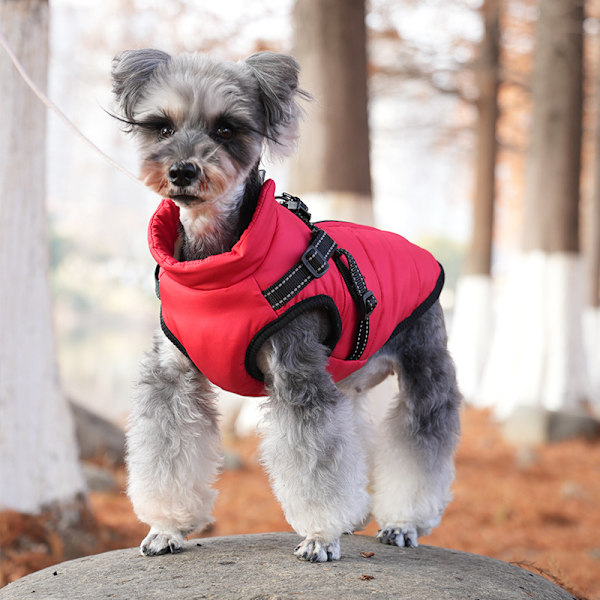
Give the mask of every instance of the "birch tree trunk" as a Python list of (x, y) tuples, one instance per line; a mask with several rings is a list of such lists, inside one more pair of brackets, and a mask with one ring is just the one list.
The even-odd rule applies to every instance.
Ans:
[(595, 100), (597, 115), (596, 120), (593, 191), (585, 213), (585, 222), (587, 226), (586, 237), (587, 244), (585, 249), (587, 270), (586, 279), (586, 304), (584, 314), (584, 337), (587, 359), (587, 363), (590, 380), (590, 396), (595, 414), (600, 416), (600, 77), (597, 72), (596, 96)]
[(485, 395), (501, 416), (509, 415), (517, 406), (534, 406), (552, 410), (580, 410), (587, 393), (587, 385), (581, 319), (584, 297), (583, 267), (579, 250), (579, 181), (581, 156), (584, 0), (542, 0), (537, 31), (537, 44), (533, 80), (534, 111), (525, 195), (525, 217), (521, 255), (513, 268), (507, 284), (506, 299), (499, 316), (498, 330), (486, 375)]
[(293, 13), (294, 31), (294, 54), (301, 64), (301, 85), (314, 96), (316, 101), (308, 108), (308, 116), (302, 125), (299, 151), (292, 161), (290, 189), (296, 194), (308, 200), (309, 207), (313, 210), (314, 200), (306, 195), (319, 195), (325, 202), (322, 217), (365, 222), (371, 224), (373, 220), (369, 155), (369, 136), (367, 102), (367, 72), (365, 6), (364, 0), (296, 0)]
[[(67, 403), (59, 388), (56, 364), (48, 272), (49, 258), (45, 205), (45, 152), (46, 122), (45, 109), (23, 82), (4, 52), (0, 49), (0, 112), (4, 117), (0, 138), (0, 326), (0, 496), (0, 509), (12, 509), (26, 513), (35, 513), (46, 507), (73, 506), (84, 487), (78, 459), (71, 414)], [(10, 46), (35, 82), (43, 89), (46, 85), (48, 52), (48, 0), (0, 0), (0, 27)]]
[(477, 102), (478, 113), (475, 182), (473, 202), (472, 236), (467, 256), (465, 272), (458, 281), (454, 316), (450, 339), (450, 348), (456, 363), (458, 380), (464, 397), (468, 402), (476, 404), (478, 391), (492, 337), (493, 300), (491, 272), (495, 193), (497, 144), (496, 136), (498, 113), (500, 38), (500, 9), (498, 0), (486, 0), (480, 10), (484, 28), (484, 36), (481, 43), (475, 72), (479, 95)]

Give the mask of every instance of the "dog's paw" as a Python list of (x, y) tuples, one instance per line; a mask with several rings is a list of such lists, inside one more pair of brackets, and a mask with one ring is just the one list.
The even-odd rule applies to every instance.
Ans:
[(299, 559), (311, 562), (323, 562), (336, 560), (340, 560), (340, 546), (339, 539), (329, 543), (326, 543), (316, 540), (307, 537), (303, 542), (296, 547), (294, 553)]
[(376, 537), (381, 543), (389, 545), (395, 545), (399, 547), (418, 547), (418, 535), (416, 527), (398, 527), (391, 525), (389, 525), (377, 532)]
[(152, 528), (149, 533), (140, 545), (140, 553), (145, 556), (152, 556), (170, 553), (177, 553), (182, 551), (183, 547), (183, 536), (181, 532), (177, 531), (162, 531)]

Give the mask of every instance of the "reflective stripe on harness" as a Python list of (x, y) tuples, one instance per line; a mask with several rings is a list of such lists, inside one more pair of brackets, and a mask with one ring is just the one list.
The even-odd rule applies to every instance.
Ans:
[(310, 243), (298, 262), (281, 278), (262, 293), (275, 311), (281, 308), (313, 280), (322, 276), (326, 273), (329, 267), (328, 262), (337, 247), (336, 242), (323, 230), (314, 227)]
[[(281, 204), (290, 210), (309, 226), (312, 232), (310, 243), (298, 262), (279, 279), (262, 293), (274, 310), (279, 310), (313, 280), (322, 277), (329, 269), (329, 260), (333, 258), (359, 311), (360, 317), (354, 347), (346, 360), (359, 360), (366, 349), (369, 333), (369, 317), (377, 305), (377, 300), (372, 291), (368, 290), (363, 276), (354, 258), (347, 250), (337, 247), (337, 243), (324, 231), (310, 222), (310, 214), (305, 204), (298, 198), (285, 194)], [(342, 261), (342, 256), (346, 259), (347, 265)]]
[[(377, 300), (373, 292), (367, 289), (366, 283), (353, 256), (346, 250), (342, 249), (338, 249), (334, 260), (343, 277), (350, 292), (358, 308), (361, 318), (359, 322), (356, 340), (354, 348), (347, 358), (347, 360), (356, 360), (360, 359), (366, 348), (369, 334), (369, 317), (375, 309), (377, 305)], [(345, 257), (348, 263), (347, 267), (342, 263), (341, 256)]]

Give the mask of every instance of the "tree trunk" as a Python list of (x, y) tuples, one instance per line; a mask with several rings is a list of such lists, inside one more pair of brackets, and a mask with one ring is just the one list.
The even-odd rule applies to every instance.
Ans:
[(596, 98), (596, 115), (595, 150), (593, 170), (594, 175), (593, 190), (585, 213), (586, 235), (586, 298), (587, 298), (584, 315), (584, 335), (587, 358), (587, 363), (590, 380), (590, 395), (596, 414), (600, 416), (600, 77), (597, 73)]
[(525, 218), (522, 241), (522, 252), (509, 276), (504, 304), (499, 315), (498, 328), (487, 369), (484, 396), (497, 408), (499, 415), (508, 415), (517, 405), (536, 406), (551, 410), (579, 410), (588, 395), (581, 317), (584, 297), (583, 265), (579, 253), (579, 175), (581, 159), (583, 52), (583, 0), (542, 0), (537, 31), (537, 43), (533, 82), (534, 114), (525, 195)]
[(472, 237), (467, 255), (465, 272), (457, 283), (455, 310), (450, 339), (450, 347), (456, 363), (458, 379), (466, 400), (475, 404), (478, 389), (483, 371), (492, 334), (492, 285), (491, 272), (495, 193), (495, 172), (497, 151), (496, 130), (498, 115), (500, 36), (499, 0), (487, 0), (480, 9), (484, 27), (484, 34), (479, 51), (479, 58), (475, 68), (479, 94), (477, 103), (478, 117), (473, 210)]
[(587, 235), (587, 263), (588, 267), (587, 278), (587, 305), (600, 310), (600, 77), (599, 75), (596, 95), (597, 115), (594, 166), (594, 187), (586, 215), (586, 222), (588, 226)]
[(525, 221), (523, 235), (523, 247), (525, 251), (540, 250), (545, 253), (579, 253), (579, 185), (581, 158), (583, 79), (583, 36), (584, 0), (542, 0), (539, 20), (533, 89), (534, 113), (527, 174), (525, 202)]
[(301, 82), (303, 87), (315, 96), (316, 101), (308, 109), (308, 115), (302, 127), (299, 151), (292, 161), (290, 190), (294, 193), (304, 197), (308, 194), (326, 195), (330, 205), (327, 210), (335, 210), (337, 217), (372, 221), (370, 165), (369, 160), (369, 137), (367, 103), (367, 74), (365, 4), (364, 0), (296, 0), (293, 13), (294, 29), (294, 54), (301, 64)]
[[(59, 390), (56, 364), (48, 272), (49, 260), (45, 205), (45, 151), (46, 121), (45, 108), (34, 96), (17, 73), (6, 54), (0, 50), (1, 112), (5, 117), (0, 136), (0, 324), (0, 480), (0, 508), (35, 513), (46, 507), (72, 506), (84, 488), (78, 459), (71, 414), (66, 400)], [(0, 0), (0, 26), (11, 47), (34, 81), (44, 90), (46, 84), (48, 53), (48, 0)]]
[(491, 270), (494, 215), (495, 187), (496, 180), (495, 173), (497, 151), (496, 128), (498, 117), (499, 64), (500, 44), (499, 0), (486, 0), (481, 9), (481, 13), (484, 24), (484, 37), (481, 44), (479, 60), (475, 70), (479, 94), (477, 102), (478, 115), (475, 195), (473, 201), (473, 234), (467, 258), (466, 275), (491, 275)]

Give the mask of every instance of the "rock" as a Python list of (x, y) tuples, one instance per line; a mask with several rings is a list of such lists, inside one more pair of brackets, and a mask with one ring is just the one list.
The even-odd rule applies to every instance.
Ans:
[(115, 491), (119, 489), (119, 484), (114, 475), (110, 470), (91, 463), (84, 463), (82, 465), (82, 470), (88, 491)]
[(577, 437), (592, 438), (600, 434), (600, 422), (592, 417), (582, 413), (562, 411), (552, 411), (538, 407), (526, 407), (522, 406), (516, 408), (502, 424), (502, 432), (507, 441), (519, 445), (535, 445), (556, 442)]
[(80, 451), (80, 456), (82, 460), (102, 456), (114, 465), (120, 465), (124, 463), (125, 447), (125, 433), (120, 427), (76, 403), (70, 402), (74, 418), (76, 435)]
[(582, 437), (588, 439), (592, 439), (600, 434), (600, 421), (588, 415), (580, 413), (573, 413), (562, 411), (549, 411), (548, 418), (548, 442), (554, 442), (577, 437)]
[(223, 461), (222, 470), (227, 471), (238, 470), (243, 469), (244, 465), (243, 460), (240, 455), (236, 452), (232, 450), (228, 449), (223, 449)]
[(237, 536), (194, 539), (185, 543), (185, 550), (181, 554), (152, 557), (141, 557), (137, 549), (119, 550), (62, 563), (34, 573), (0, 589), (0, 600), (19, 600), (27, 598), (94, 600), (113, 598), (149, 600), (171, 598), (182, 600), (215, 599), (288, 600), (323, 598), (369, 598), (418, 600), (522, 600), (537, 598), (548, 600), (572, 600), (574, 596), (538, 575), (491, 558), (444, 549), (424, 546), (414, 549), (404, 549), (383, 545), (366, 536), (344, 536), (341, 542), (342, 561), (316, 564), (299, 561), (292, 553), (300, 539), (289, 532)]

